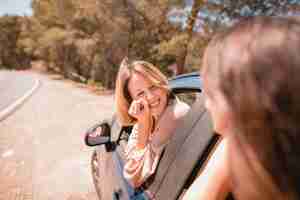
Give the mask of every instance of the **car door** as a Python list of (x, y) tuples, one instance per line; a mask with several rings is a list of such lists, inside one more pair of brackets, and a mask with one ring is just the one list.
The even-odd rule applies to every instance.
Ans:
[[(98, 147), (97, 152), (100, 170), (102, 174), (99, 179), (96, 187), (100, 190), (100, 199), (120, 199), (124, 200), (137, 198), (136, 192), (127, 182), (123, 176), (123, 168), (125, 160), (125, 155), (124, 155), (126, 147), (130, 132), (131, 127), (122, 127), (118, 124), (117, 120), (112, 120), (111, 125), (111, 139), (113, 143), (112, 147), (102, 146)], [(198, 93), (192, 93), (188, 90), (181, 90), (177, 95), (180, 99), (192, 105), (195, 100)], [(154, 181), (154, 185), (155, 183), (158, 181)]]
[(176, 132), (170, 143), (166, 148), (164, 156), (157, 171), (156, 179), (150, 187), (149, 189), (154, 193), (156, 199), (167, 199), (173, 200), (178, 199), (191, 184), (195, 177), (194, 172), (197, 168), (202, 167), (208, 156), (208, 154), (219, 138), (214, 134), (212, 130), (210, 117), (204, 107), (203, 100), (200, 98), (193, 106), (190, 112), (184, 121), (182, 127), (179, 127)]
[(92, 163), (92, 167), (96, 165), (97, 170), (91, 170), (98, 175), (93, 175), (94, 179), (94, 183), (98, 194), (99, 200), (129, 200), (133, 192), (132, 188), (128, 184), (124, 178), (122, 174), (123, 164), (124, 159), (123, 148), (120, 144), (123, 137), (127, 135), (126, 128), (122, 127), (114, 117), (109, 124), (110, 126), (110, 136), (112, 142), (107, 144), (98, 146), (95, 153), (96, 159), (92, 159), (92, 162), (96, 162), (96, 164)]
[[(180, 86), (180, 90), (177, 90), (178, 83), (181, 84), (181, 83), (185, 84), (185, 77), (181, 77), (180, 81), (173, 82), (177, 84), (174, 91), (181, 100), (189, 104), (192, 108), (184, 119), (182, 124), (177, 128), (174, 136), (167, 146), (159, 164), (156, 173), (151, 182), (146, 189), (147, 193), (142, 190), (137, 193), (127, 182), (124, 178), (122, 173), (125, 160), (125, 156), (124, 154), (130, 132), (130, 127), (122, 127), (115, 121), (112, 125), (111, 138), (115, 146), (108, 153), (106, 149), (101, 151), (106, 151), (102, 157), (102, 170), (105, 174), (100, 184), (102, 192), (102, 196), (101, 199), (111, 199), (115, 200), (120, 199), (124, 200), (133, 199), (149, 199), (148, 193), (151, 193), (151, 196), (156, 196), (156, 199), (168, 199), (173, 200), (177, 199), (184, 189), (196, 162), (201, 158), (201, 156), (205, 157), (205, 153), (214, 136), (211, 132), (209, 120), (202, 122), (207, 124), (207, 126), (197, 128), (205, 128), (203, 136), (199, 137), (195, 137), (195, 128), (198, 122), (202, 117), (206, 116), (204, 106), (200, 92), (198, 79), (196, 76), (195, 86), (184, 88)], [(198, 141), (202, 138), (200, 143), (203, 143), (192, 152), (193, 157), (192, 158), (186, 150), (189, 145), (188, 141), (193, 140)], [(176, 166), (176, 162), (189, 163), (182, 166), (180, 165)], [(172, 177), (176, 174), (178, 177), (173, 180)], [(173, 194), (168, 195), (168, 191)]]
[(189, 187), (189, 186), (193, 180), (193, 172), (196, 166), (201, 166), (207, 158), (207, 154), (218, 139), (213, 132), (212, 129), (209, 115), (204, 107), (203, 98), (199, 96), (196, 101), (191, 107), (190, 111), (184, 119), (182, 124), (179, 124), (170, 142), (167, 146), (158, 167), (154, 180), (151, 184), (148, 189), (155, 198), (159, 200), (161, 199), (172, 200), (178, 199), (184, 190)]
[[(206, 152), (214, 139), (214, 135), (211, 130), (210, 122), (202, 101), (202, 98), (199, 92), (192, 92), (188, 91), (181, 91), (177, 96), (182, 100), (189, 103), (191, 107), (190, 111), (187, 115), (174, 134), (175, 134), (168, 145), (163, 155), (154, 177), (146, 193), (141, 192), (135, 198), (141, 199), (145, 199), (149, 198), (148, 194), (150, 194), (158, 199), (177, 199), (184, 187), (188, 187), (186, 183), (194, 167), (199, 161), (199, 159), (205, 160)], [(123, 139), (120, 140), (120, 144), (117, 149), (117, 153), (119, 156), (119, 162), (124, 162), (124, 150), (126, 147), (128, 135), (129, 132), (123, 132)], [(187, 147), (191, 146), (191, 142), (196, 142), (202, 143), (197, 145), (197, 147), (193, 149)], [(202, 136), (196, 133), (196, 129), (202, 130), (203, 134)], [(175, 178), (174, 180), (169, 178), (177, 174), (181, 176)], [(134, 199), (134, 192), (131, 195), (131, 199)], [(169, 195), (165, 190), (173, 194)], [(179, 165), (184, 163), (184, 166)], [(200, 127), (199, 124), (203, 124)]]

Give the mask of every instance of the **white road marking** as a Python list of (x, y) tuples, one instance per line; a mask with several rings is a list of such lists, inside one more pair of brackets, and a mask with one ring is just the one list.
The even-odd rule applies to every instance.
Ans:
[(7, 117), (21, 105), (22, 105), (23, 102), (32, 95), (35, 90), (39, 87), (40, 83), (40, 81), (39, 80), (35, 80), (35, 83), (33, 87), (20, 98), (1, 111), (0, 112), (0, 121), (4, 120)]

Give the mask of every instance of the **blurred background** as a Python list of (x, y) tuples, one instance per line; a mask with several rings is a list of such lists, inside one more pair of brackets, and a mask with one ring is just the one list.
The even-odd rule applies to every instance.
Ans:
[(114, 101), (113, 92), (116, 76), (120, 62), (126, 55), (132, 60), (142, 59), (153, 63), (170, 77), (175, 75), (199, 70), (204, 49), (214, 33), (232, 25), (241, 18), (257, 15), (280, 16), (300, 18), (300, 0), (102, 0), (0, 0), (0, 196), (0, 200), (58, 200), (96, 200), (97, 196), (93, 186), (90, 167), (90, 158), (93, 149), (85, 146), (83, 140), (86, 129), (103, 119), (111, 117), (114, 112)]
[(204, 48), (214, 32), (230, 25), (240, 18), (254, 15), (289, 16), (298, 16), (300, 12), (300, 0), (294, 0), (201, 0), (195, 1), (189, 0), (64, 0), (1, 0), (0, 11), (0, 68), (17, 69), (25, 69), (35, 67), (42, 67), (49, 71), (53, 71), (61, 74), (65, 77), (77, 81), (101, 86), (107, 88), (113, 88), (116, 74), (121, 59), (126, 55), (131, 59), (143, 59), (154, 63), (170, 76), (176, 74), (197, 70), (201, 63), (201, 56)]

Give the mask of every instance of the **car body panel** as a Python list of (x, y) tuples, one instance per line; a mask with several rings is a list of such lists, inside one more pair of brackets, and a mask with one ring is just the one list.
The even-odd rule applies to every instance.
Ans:
[[(176, 156), (172, 163), (169, 165), (168, 170), (158, 190), (155, 197), (158, 199), (177, 199), (182, 193), (185, 188), (184, 187), (191, 175), (191, 173), (195, 167), (199, 168), (199, 165), (204, 163), (206, 159), (203, 159), (203, 157), (207, 158), (205, 152), (206, 150), (214, 140), (214, 135), (211, 128), (209, 115), (205, 112), (198, 120), (194, 128), (188, 134), (178, 151)], [(168, 188), (172, 188), (171, 190)]]
[(169, 89), (174, 92), (182, 90), (198, 91), (201, 92), (202, 85), (202, 81), (199, 77), (199, 74), (194, 72), (195, 73), (191, 73), (178, 76), (169, 80)]

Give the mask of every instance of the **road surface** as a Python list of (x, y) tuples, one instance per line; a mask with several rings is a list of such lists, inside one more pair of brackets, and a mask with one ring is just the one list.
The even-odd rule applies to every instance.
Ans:
[(40, 80), (40, 86), (27, 101), (8, 117), (0, 122), (0, 200), (96, 200), (97, 198), (92, 182), (90, 171), (89, 161), (92, 148), (86, 147), (83, 142), (83, 134), (85, 130), (96, 122), (112, 115), (113, 111), (113, 95), (107, 95), (100, 96), (93, 94), (86, 89), (75, 86), (69, 82), (58, 80), (53, 80), (47, 76), (31, 72), (17, 72), (18, 77), (10, 77), (11, 81), (15, 79), (18, 83), (2, 84), (4, 82), (9, 83), (7, 79), (9, 75), (2, 76), (0, 70), (0, 96), (1, 102), (0, 107), (2, 110), (18, 97), (31, 86), (36, 79)]

